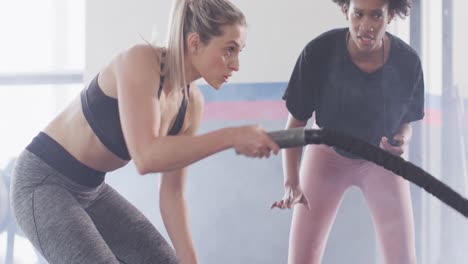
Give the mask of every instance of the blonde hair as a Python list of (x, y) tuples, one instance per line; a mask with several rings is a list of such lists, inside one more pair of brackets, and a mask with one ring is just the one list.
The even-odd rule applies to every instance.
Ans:
[(228, 0), (174, 0), (169, 20), (167, 37), (165, 45), (166, 47), (165, 68), (162, 74), (170, 83), (172, 87), (178, 87), (183, 88), (187, 94), (187, 86), (185, 78), (184, 57), (186, 49), (186, 39), (189, 33), (198, 33), (203, 44), (207, 44), (212, 38), (223, 34), (221, 26), (238, 24), (246, 27), (246, 20), (244, 14)]

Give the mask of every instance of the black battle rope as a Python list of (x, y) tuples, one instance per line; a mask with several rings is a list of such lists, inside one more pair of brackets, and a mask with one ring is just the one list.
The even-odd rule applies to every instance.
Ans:
[(433, 195), (443, 202), (457, 211), (468, 219), (468, 200), (448, 186), (424, 170), (398, 156), (392, 154), (378, 147), (359, 139), (331, 129), (314, 129), (294, 128), (290, 129), (270, 132), (269, 134), (281, 148), (287, 148), (304, 146), (310, 144), (323, 144), (334, 147), (337, 147), (351, 153), (359, 156), (399, 175), (405, 179), (417, 185)]

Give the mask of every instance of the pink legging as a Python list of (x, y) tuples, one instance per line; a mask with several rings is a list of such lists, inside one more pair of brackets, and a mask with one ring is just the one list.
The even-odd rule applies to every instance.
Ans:
[(369, 206), (376, 232), (383, 250), (384, 258), (387, 264), (412, 264), (416, 263), (413, 216), (410, 192), (408, 182), (399, 176), (371, 162), (363, 160), (346, 158), (335, 152), (333, 148), (322, 145), (309, 145), (304, 152), (300, 174), (300, 180), (301, 186), (310, 204), (310, 212), (302, 205), (295, 206), (293, 214), (290, 236), (290, 244), (288, 260), (290, 264), (320, 264), (327, 240), (340, 203), (346, 190), (353, 184), (361, 189)]

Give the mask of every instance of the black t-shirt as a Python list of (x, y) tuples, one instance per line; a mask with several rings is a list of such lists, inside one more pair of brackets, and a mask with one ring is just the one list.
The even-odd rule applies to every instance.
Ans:
[(367, 73), (358, 68), (351, 60), (347, 47), (346, 41), (348, 29), (342, 28), (326, 32), (309, 42), (303, 50), (297, 61), (283, 98), (290, 113), (298, 120), (308, 120), (315, 111), (317, 126), (324, 128), (333, 128), (366, 141), (374, 145), (378, 145), (382, 136), (392, 136), (402, 124), (422, 119), (424, 115), (424, 82), (420, 59), (414, 50), (400, 39), (388, 33), (391, 43), (390, 54), (384, 66), (371, 73)]

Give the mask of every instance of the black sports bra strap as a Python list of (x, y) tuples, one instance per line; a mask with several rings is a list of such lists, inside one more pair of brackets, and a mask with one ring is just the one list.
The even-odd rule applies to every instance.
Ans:
[[(187, 96), (184, 92), (180, 108), (175, 121), (173, 125), (168, 134), (169, 135), (175, 135), (179, 133), (183, 126), (186, 113), (187, 109), (188, 99), (187, 101), (188, 94)], [(187, 85), (187, 91), (189, 91), (189, 89), (190, 85)]]
[(161, 63), (160, 83), (158, 93), (158, 100), (160, 97), (162, 92), (164, 80), (165, 77), (162, 74), (163, 69), (164, 67), (164, 63)]
[[(160, 98), (162, 91), (163, 87), (164, 79), (165, 78), (163, 74), (164, 64), (164, 63), (165, 62), (161, 62), (160, 67), (160, 83), (158, 93), (158, 99)], [(163, 61), (163, 60), (165, 56), (166, 52), (164, 49), (161, 54), (161, 61)]]
[[(187, 99), (189, 92), (190, 85), (187, 85), (187, 95), (183, 92), (183, 97), (180, 108), (175, 121), (173, 125), (168, 134), (171, 135), (175, 135), (179, 133), (183, 125), (187, 109), (187, 105), (188, 101)], [(160, 75), (160, 83), (158, 93), (158, 99), (160, 98), (162, 91), (164, 82), (164, 78), (165, 78), (163, 74), (164, 64), (165, 63), (161, 62)], [(161, 58), (164, 58), (165, 54), (164, 50), (161, 55)]]

